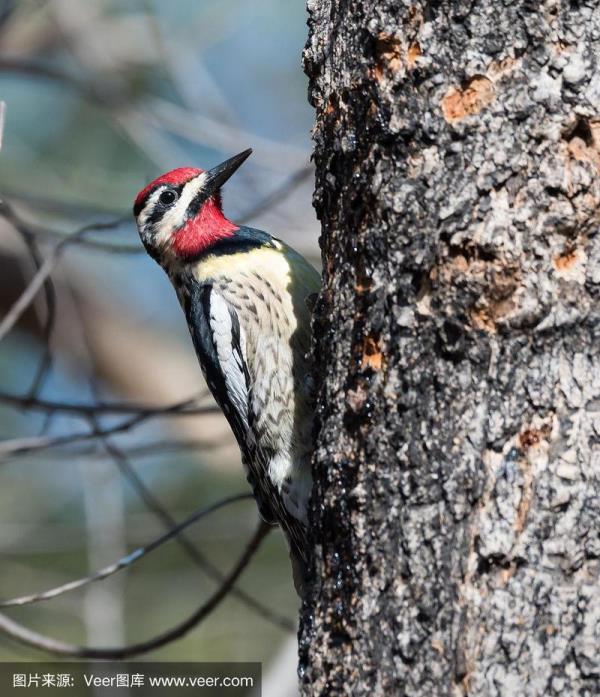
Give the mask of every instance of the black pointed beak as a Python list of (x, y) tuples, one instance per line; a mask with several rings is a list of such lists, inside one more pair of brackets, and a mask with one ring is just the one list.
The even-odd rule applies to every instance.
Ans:
[(232, 157), (209, 170), (206, 174), (206, 178), (203, 189), (204, 194), (208, 197), (220, 189), (223, 185), (237, 170), (248, 157), (252, 153), (252, 149), (250, 148)]

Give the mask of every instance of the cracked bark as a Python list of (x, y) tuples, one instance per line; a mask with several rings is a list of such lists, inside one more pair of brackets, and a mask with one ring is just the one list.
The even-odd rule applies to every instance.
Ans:
[(315, 309), (315, 350), (318, 357), (319, 411), (312, 518), (316, 541), (314, 584), (304, 607), (300, 635), (300, 676), (304, 695), (510, 696), (514, 695), (600, 695), (600, 245), (597, 238), (600, 197), (600, 13), (595, 2), (523, 1), (309, 0), (309, 39), (304, 57), (316, 119), (314, 134), (317, 175), (315, 206), (322, 225), (324, 287)]

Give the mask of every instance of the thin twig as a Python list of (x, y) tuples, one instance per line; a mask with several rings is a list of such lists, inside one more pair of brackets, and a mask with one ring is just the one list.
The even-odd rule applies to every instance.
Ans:
[(152, 651), (176, 640), (183, 636), (205, 619), (227, 595), (249, 562), (267, 533), (269, 528), (265, 523), (261, 523), (235, 565), (226, 577), (222, 585), (189, 617), (174, 627), (148, 640), (126, 646), (103, 648), (81, 646), (60, 641), (29, 629), (11, 619), (4, 614), (0, 614), (0, 630), (10, 637), (24, 644), (56, 655), (103, 660), (121, 660)]
[[(143, 411), (110, 427), (96, 430), (92, 429), (56, 436), (36, 436), (11, 439), (0, 443), (0, 456), (16, 455), (94, 439), (98, 437), (111, 435), (126, 432), (153, 418), (168, 416), (177, 413), (190, 402), (186, 401), (159, 409)], [(218, 409), (213, 404), (203, 407), (196, 407), (193, 412), (182, 412), (187, 415), (213, 413)], [(86, 416), (90, 413), (83, 411)]]
[(257, 164), (278, 171), (283, 171), (303, 165), (309, 158), (309, 152), (300, 147), (277, 141), (244, 130), (238, 125), (231, 125), (196, 111), (189, 111), (168, 100), (154, 97), (140, 101), (135, 112), (138, 122), (184, 138), (189, 141), (201, 143), (226, 152), (235, 152), (252, 145), (254, 149), (253, 161)]
[[(176, 521), (160, 503), (140, 478), (121, 449), (116, 446), (106, 437), (100, 436), (101, 441), (106, 451), (113, 460), (121, 472), (138, 493), (147, 507), (156, 514), (168, 531), (176, 526)], [(270, 622), (287, 631), (294, 631), (294, 625), (289, 619), (276, 613), (242, 590), (235, 587), (230, 592), (259, 615), (263, 619)], [(176, 540), (193, 561), (213, 580), (219, 583), (224, 582), (224, 576), (200, 551), (185, 535), (179, 534)]]
[(186, 416), (220, 412), (218, 405), (192, 406), (199, 400), (205, 397), (207, 393), (203, 393), (196, 398), (187, 399), (172, 405), (164, 406), (151, 406), (132, 403), (114, 402), (100, 402), (89, 404), (74, 402), (63, 402), (10, 394), (0, 391), (0, 402), (25, 411), (31, 410), (49, 413), (61, 412), (87, 417), (91, 415), (96, 416), (108, 414), (132, 414), (150, 416), (158, 415), (173, 416)]
[(56, 244), (20, 296), (10, 309), (0, 324), (0, 342), (7, 335), (31, 303), (54, 269), (60, 257), (68, 245), (75, 243), (88, 233), (95, 230), (114, 228), (121, 221), (113, 221), (106, 223), (97, 223), (84, 226)]
[(243, 223), (254, 218), (277, 205), (297, 189), (313, 172), (313, 167), (309, 165), (305, 165), (300, 168), (285, 182), (279, 187), (260, 201), (253, 207), (238, 218), (239, 222)]
[[(13, 207), (9, 205), (7, 201), (0, 196), (0, 212), (12, 225), (25, 227), (35, 238), (54, 239), (61, 241), (65, 241), (72, 237), (72, 233), (67, 233), (54, 229), (37, 225), (26, 220), (15, 211)], [(81, 238), (75, 241), (78, 247), (87, 247), (113, 253), (138, 254), (145, 251), (141, 244), (131, 244), (112, 242), (102, 240)], [(128, 215), (122, 215), (106, 225), (102, 224), (104, 229), (108, 228), (115, 229), (127, 224), (133, 225), (133, 219)], [(28, 197), (23, 192), (15, 192), (10, 194), (10, 198), (19, 199), (35, 204), (37, 199)], [(56, 206), (66, 208), (69, 204), (57, 200)], [(90, 212), (100, 215), (105, 215), (105, 212), (90, 208)], [(48, 205), (53, 200), (49, 199), (41, 199)], [(76, 204), (72, 204), (77, 212)], [(117, 215), (111, 212), (111, 216)]]
[[(221, 436), (205, 440), (198, 438), (163, 438), (129, 446), (121, 446), (121, 451), (129, 457), (140, 457), (161, 455), (166, 453), (171, 454), (182, 452), (216, 450), (225, 445)], [(64, 462), (65, 456), (76, 457), (88, 456), (95, 459), (104, 459), (104, 455), (99, 454), (96, 444), (90, 444), (79, 447), (69, 448), (64, 451), (58, 447), (44, 454), (45, 463), (54, 462)]]
[[(33, 397), (41, 387), (52, 365), (52, 358), (50, 342), (56, 319), (56, 291), (52, 278), (46, 278), (43, 284), (46, 308), (46, 319), (42, 327), (41, 335), (44, 347), (36, 372), (28, 394)], [(19, 234), (27, 249), (35, 270), (39, 271), (42, 265), (42, 260), (35, 234), (25, 222), (18, 216), (7, 202), (0, 200), (0, 213), (13, 227)]]
[(0, 72), (16, 73), (26, 77), (41, 78), (57, 82), (64, 86), (68, 87), (85, 99), (102, 108), (109, 106), (115, 106), (122, 101), (122, 95), (118, 94), (113, 85), (94, 83), (87, 81), (81, 80), (66, 72), (38, 61), (17, 57), (1, 56), (0, 61)]
[(45, 591), (4, 600), (0, 600), (0, 607), (21, 606), (48, 600), (83, 587), (97, 581), (103, 580), (130, 566), (178, 535), (182, 531), (212, 513), (228, 505), (252, 498), (251, 494), (245, 493), (228, 497), (196, 511), (180, 523), (175, 525), (167, 532), (147, 545), (140, 547), (113, 563), (106, 566), (90, 575), (69, 582)]
[[(161, 411), (137, 414), (129, 419), (126, 419), (111, 427), (95, 432), (91, 429), (59, 436), (37, 436), (11, 439), (0, 444), (0, 456), (16, 455), (40, 450), (94, 439), (101, 435), (106, 436), (125, 432), (131, 430), (144, 422), (156, 417), (171, 414), (170, 409)], [(197, 408), (196, 413), (212, 413), (215, 407), (209, 406), (204, 408)]]
[[(0, 456), (21, 454), (73, 443), (92, 440), (101, 435), (111, 435), (128, 431), (148, 420), (159, 415), (157, 412), (152, 414), (140, 414), (122, 421), (115, 425), (97, 432), (89, 429), (83, 431), (57, 436), (37, 436), (11, 439), (0, 444)], [(160, 415), (168, 413), (163, 411)]]

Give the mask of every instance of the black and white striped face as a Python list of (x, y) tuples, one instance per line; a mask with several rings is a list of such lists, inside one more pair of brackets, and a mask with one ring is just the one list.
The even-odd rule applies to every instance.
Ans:
[[(221, 214), (219, 189), (250, 154), (252, 150), (246, 150), (208, 171), (189, 167), (172, 170), (153, 181), (140, 192), (136, 198), (133, 210), (141, 239), (149, 254), (163, 265), (172, 255), (185, 254), (190, 249), (206, 247), (211, 238), (219, 238), (219, 226), (232, 226)], [(207, 240), (202, 241), (203, 229), (206, 233)]]
[(174, 234), (185, 225), (186, 221), (198, 211), (205, 198), (204, 186), (208, 174), (200, 169), (190, 168), (179, 168), (163, 175), (152, 182), (139, 193), (133, 207), (140, 237), (149, 254), (159, 261), (168, 250)]

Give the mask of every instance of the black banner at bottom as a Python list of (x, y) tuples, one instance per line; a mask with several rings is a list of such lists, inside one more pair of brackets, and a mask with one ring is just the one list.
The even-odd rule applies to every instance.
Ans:
[(95, 662), (11, 662), (0, 664), (0, 696), (5, 697), (56, 697), (60, 695), (67, 697), (174, 697), (193, 695), (200, 697), (261, 697), (261, 663), (255, 663)]

